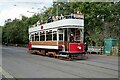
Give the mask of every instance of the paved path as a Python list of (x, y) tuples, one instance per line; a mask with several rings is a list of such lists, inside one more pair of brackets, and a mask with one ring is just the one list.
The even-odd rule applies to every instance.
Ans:
[(3, 46), (2, 51), (2, 67), (5, 72), (10, 73), (6, 75), (8, 75), (17, 78), (118, 78), (118, 61), (117, 57), (112, 58), (110, 57), (101, 56), (95, 55), (90, 55), (88, 60), (84, 60), (70, 61), (66, 61), (52, 58), (38, 55), (30, 54), (27, 52), (27, 48), (11, 47), (9, 47)]

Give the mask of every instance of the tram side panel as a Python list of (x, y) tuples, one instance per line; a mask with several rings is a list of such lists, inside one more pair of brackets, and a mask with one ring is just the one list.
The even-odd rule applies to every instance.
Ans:
[[(29, 44), (28, 44), (28, 49), (29, 49), (29, 51), (33, 52), (34, 53), (37, 51), (38, 52), (38, 51), (41, 52), (40, 54), (42, 54), (43, 51), (44, 49), (45, 54), (48, 52), (55, 52), (57, 53), (63, 49), (63, 46), (62, 45), (57, 45), (57, 41), (41, 41), (41, 42), (29, 42)], [(42, 52), (41, 52), (42, 51)]]
[[(84, 43), (69, 43), (68, 49), (67, 53), (68, 52), (68, 57), (74, 59), (87, 59), (88, 56), (85, 54), (84, 45)], [(62, 46), (64, 45), (58, 45), (57, 44), (56, 49), (52, 47), (51, 48), (47, 48), (47, 45), (38, 45), (41, 46), (46, 46), (46, 48), (42, 47), (44, 48), (40, 47), (42, 48), (35, 47), (31, 47), (35, 44), (32, 44), (30, 41), (28, 45), (29, 51), (32, 51), (32, 53), (36, 53), (44, 55), (49, 55), (47, 56), (51, 55), (55, 57), (58, 56), (59, 56), (59, 51), (62, 51), (64, 47)], [(65, 53), (66, 55), (66, 52), (63, 51), (63, 56), (64, 54)]]
[(69, 52), (72, 53), (83, 53), (84, 51), (84, 43), (69, 43)]

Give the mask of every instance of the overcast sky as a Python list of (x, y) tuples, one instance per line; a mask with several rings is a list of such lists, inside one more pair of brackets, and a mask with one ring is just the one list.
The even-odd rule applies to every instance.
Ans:
[[(5, 21), (5, 20), (9, 19), (13, 19), (12, 20), (16, 18), (21, 18), (21, 14), (22, 15), (29, 17), (33, 15), (34, 13), (31, 12), (36, 12), (37, 13), (41, 12), (41, 10), (44, 6), (49, 7), (52, 5), (53, 1), (54, 0), (0, 0), (0, 26), (3, 26)], [(30, 12), (27, 12), (28, 11)]]

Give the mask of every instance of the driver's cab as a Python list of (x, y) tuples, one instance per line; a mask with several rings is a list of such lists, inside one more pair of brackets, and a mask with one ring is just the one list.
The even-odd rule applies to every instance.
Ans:
[(75, 27), (77, 28), (62, 28), (58, 29), (59, 35), (59, 44), (58, 42), (59, 46), (61, 43), (63, 46), (63, 51), (76, 52), (84, 52), (83, 36), (84, 34), (83, 28)]

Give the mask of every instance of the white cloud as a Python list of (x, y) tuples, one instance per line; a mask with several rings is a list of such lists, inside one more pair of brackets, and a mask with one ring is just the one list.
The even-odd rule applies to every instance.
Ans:
[[(7, 10), (7, 9), (1, 12), (0, 17), (2, 17), (2, 19), (12, 18), (10, 19), (19, 18), (21, 13), (21, 16), (23, 14), (27, 14), (27, 12), (28, 8), (23, 8), (25, 9), (21, 8), (13, 8), (15, 9)], [(29, 14), (25, 16), (31, 16)]]
[[(36, 9), (40, 8), (41, 10), (44, 6), (48, 7), (52, 5), (52, 4), (52, 0), (0, 0), (0, 25), (4, 25), (4, 21), (8, 19), (11, 19), (20, 18), (21, 14), (22, 15), (29, 17), (33, 15), (33, 13), (29, 13), (26, 11), (34, 12), (36, 13), (41, 12)], [(45, 2), (47, 1), (51, 1), (51, 2)]]
[(33, 2), (37, 3), (40, 2), (44, 3), (45, 1), (45, 3), (49, 2), (53, 2), (53, 0), (0, 0), (0, 2), (32, 2), (33, 4)]

